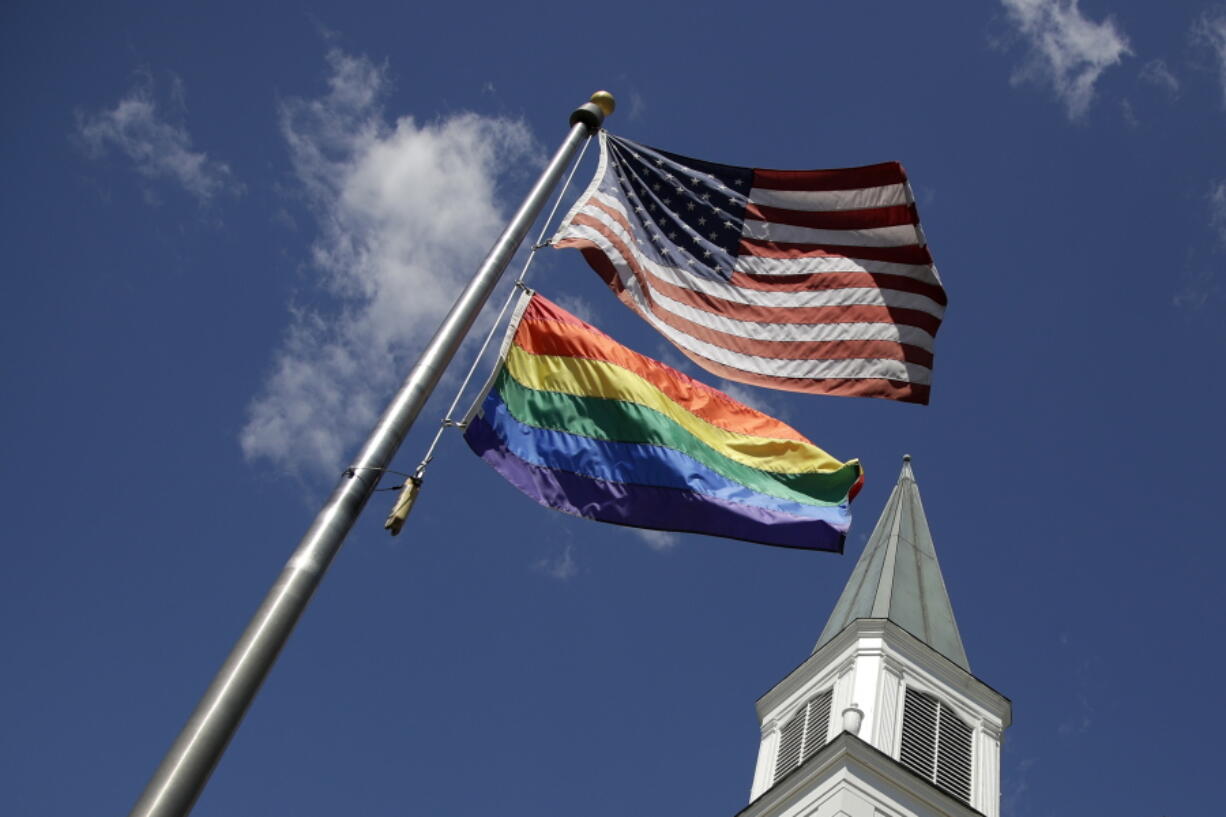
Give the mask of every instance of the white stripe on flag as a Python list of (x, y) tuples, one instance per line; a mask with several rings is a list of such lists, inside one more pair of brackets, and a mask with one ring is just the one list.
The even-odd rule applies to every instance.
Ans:
[(742, 234), (750, 238), (766, 241), (787, 243), (869, 247), (893, 247), (917, 245), (921, 243), (916, 227), (910, 224), (859, 230), (825, 230), (749, 219), (745, 219)]
[(787, 258), (776, 258), (745, 255), (736, 260), (737, 271), (760, 276), (792, 276), (840, 272), (864, 272), (900, 275), (928, 283), (939, 285), (939, 281), (929, 266), (850, 258), (842, 256), (822, 256)]
[(875, 187), (847, 190), (823, 191), (800, 191), (753, 188), (749, 195), (750, 202), (765, 206), (802, 211), (838, 211), (910, 204), (905, 187), (902, 183)]

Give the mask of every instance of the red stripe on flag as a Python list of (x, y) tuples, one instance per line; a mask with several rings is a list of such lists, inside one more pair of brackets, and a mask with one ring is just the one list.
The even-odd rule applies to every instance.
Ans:
[(832, 191), (883, 186), (906, 182), (906, 174), (901, 164), (896, 161), (854, 168), (801, 171), (754, 169), (753, 187), (780, 190), (819, 191)]
[[(594, 198), (589, 200), (586, 206), (603, 212), (614, 221), (630, 236), (634, 236), (638, 234), (621, 211)], [(621, 241), (611, 234), (605, 225), (598, 219), (580, 212), (571, 222), (580, 224), (597, 229), (610, 239), (618, 242), (618, 246), (625, 246)]]
[(580, 250), (585, 259), (595, 272), (599, 275), (622, 302), (637, 312), (637, 308), (630, 295), (626, 290), (611, 260), (605, 255), (603, 250), (588, 239), (575, 238), (561, 239), (553, 245), (557, 248), (575, 248)]

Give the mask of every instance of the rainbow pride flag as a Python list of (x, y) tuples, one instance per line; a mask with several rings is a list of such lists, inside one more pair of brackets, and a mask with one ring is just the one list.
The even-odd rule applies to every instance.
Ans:
[(840, 552), (851, 520), (849, 505), (863, 483), (859, 461), (839, 462), (790, 427), (666, 365), (635, 353), (538, 294), (527, 292), (519, 301), (502, 347), (500, 364), (466, 422), (465, 439), (473, 451), (522, 492), (546, 507), (594, 520), (644, 528), (699, 533), (773, 545)]

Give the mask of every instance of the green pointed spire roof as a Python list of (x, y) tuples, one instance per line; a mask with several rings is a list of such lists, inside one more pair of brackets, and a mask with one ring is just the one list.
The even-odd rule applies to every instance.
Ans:
[(814, 652), (855, 620), (861, 618), (888, 618), (969, 673), (969, 666), (940, 569), (917, 485), (907, 454), (898, 480), (856, 566), (815, 646)]

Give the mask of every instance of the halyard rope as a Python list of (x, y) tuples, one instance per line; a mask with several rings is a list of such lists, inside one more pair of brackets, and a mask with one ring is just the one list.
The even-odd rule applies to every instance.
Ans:
[(458, 428), (462, 424), (453, 419), (453, 415), (484, 356), (491, 341), (501, 326), (507, 311), (515, 299), (519, 290), (524, 289), (526, 277), (537, 252), (547, 244), (542, 243), (591, 141), (590, 137), (585, 142), (553, 204), (536, 241), (532, 246), (522, 268), (497, 317), (485, 337), (450, 405), (445, 413), (425, 454), (413, 474), (419, 480), (431, 462), (442, 435), (447, 428)]

